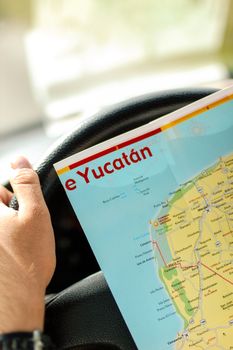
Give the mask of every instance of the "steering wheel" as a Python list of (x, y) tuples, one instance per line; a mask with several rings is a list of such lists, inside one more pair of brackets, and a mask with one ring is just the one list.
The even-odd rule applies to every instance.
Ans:
[[(102, 272), (98, 272), (75, 284), (50, 298), (46, 306), (46, 313), (45, 330), (52, 338), (59, 348), (84, 349), (110, 349), (133, 350), (137, 349), (128, 329), (113, 298)], [(79, 123), (75, 130), (58, 141), (40, 163), (37, 169), (45, 198), (50, 209), (51, 200), (56, 194), (56, 186), (61, 186), (52, 165), (56, 162), (64, 158), (117, 135), (142, 125), (216, 91), (212, 89), (190, 89), (186, 90), (167, 91), (134, 98), (110, 108)]]

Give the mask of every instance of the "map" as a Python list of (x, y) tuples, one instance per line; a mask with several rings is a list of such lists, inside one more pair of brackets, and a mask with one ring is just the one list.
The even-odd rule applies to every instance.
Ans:
[[(150, 233), (160, 278), (166, 289), (172, 302), (175, 306), (176, 310), (182, 317), (184, 324), (182, 332), (178, 333), (176, 349), (186, 349), (195, 348), (204, 349), (217, 347), (229, 350), (233, 337), (232, 327), (233, 323), (233, 238), (233, 152), (230, 156), (222, 157), (212, 166), (182, 185), (174, 193), (157, 216), (151, 220)], [(227, 291), (227, 286), (232, 289)], [(222, 299), (222, 303), (217, 302)]]
[(94, 252), (121, 312), (139, 350), (233, 350), (233, 344), (233, 137), (233, 87), (208, 97), (151, 123), (86, 150), (55, 164), (56, 171)]

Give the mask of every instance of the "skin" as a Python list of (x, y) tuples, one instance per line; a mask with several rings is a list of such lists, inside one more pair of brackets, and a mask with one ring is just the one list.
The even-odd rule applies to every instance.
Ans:
[(54, 235), (49, 213), (42, 194), (38, 177), (27, 160), (20, 156), (12, 165), (13, 170), (10, 182), (19, 203), (19, 210), (13, 210), (7, 206), (13, 194), (0, 185), (0, 333), (19, 331), (43, 330), (44, 310), (44, 302), (45, 290), (53, 275), (56, 263), (55, 250)]

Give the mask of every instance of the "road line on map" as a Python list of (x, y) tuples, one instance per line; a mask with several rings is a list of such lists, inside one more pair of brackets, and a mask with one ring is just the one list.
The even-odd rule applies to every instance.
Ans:
[(163, 261), (165, 265), (166, 267), (167, 265), (167, 264), (164, 258), (159, 246), (157, 242), (158, 241), (154, 241), (153, 239), (152, 244), (155, 244)]
[[(163, 255), (161, 250), (157, 241), (152, 240), (152, 243), (154, 246), (155, 244), (163, 261), (166, 267), (173, 267), (168, 264), (166, 262)], [(195, 268), (198, 266), (196, 265), (182, 266), (181, 263), (176, 263), (172, 266), (179, 267), (183, 270), (186, 270), (190, 268)]]
[(219, 276), (221, 278), (226, 281), (232, 285), (233, 285), (233, 282), (227, 279), (223, 276), (218, 273), (203, 263), (201, 262), (199, 263), (208, 269), (212, 272)]
[(191, 268), (197, 268), (197, 265), (182, 266), (181, 263), (175, 263), (174, 266), (179, 267), (183, 270), (187, 270)]

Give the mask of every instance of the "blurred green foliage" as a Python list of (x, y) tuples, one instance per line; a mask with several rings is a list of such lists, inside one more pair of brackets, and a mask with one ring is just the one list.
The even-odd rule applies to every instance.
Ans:
[(27, 25), (31, 23), (31, 0), (0, 0), (0, 20), (7, 20), (22, 21)]

